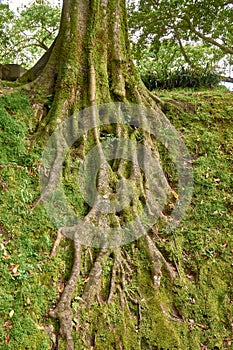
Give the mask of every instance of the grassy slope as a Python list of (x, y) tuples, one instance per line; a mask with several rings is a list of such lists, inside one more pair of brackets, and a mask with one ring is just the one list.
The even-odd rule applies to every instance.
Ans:
[[(159, 297), (147, 312), (147, 319), (141, 325), (141, 348), (150, 349), (224, 349), (233, 348), (232, 326), (233, 322), (233, 295), (232, 272), (233, 244), (232, 234), (233, 212), (232, 188), (233, 144), (233, 94), (222, 89), (196, 92), (188, 90), (166, 92), (160, 92), (160, 97), (165, 100), (174, 99), (178, 106), (166, 106), (166, 114), (173, 124), (180, 132), (192, 156), (195, 181), (194, 191), (192, 203), (180, 227), (171, 235), (162, 234), (158, 246), (170, 261), (178, 267), (180, 277), (171, 288), (164, 277)], [(31, 126), (33, 113), (26, 98), (17, 93), (11, 95), (6, 93), (0, 100), (0, 165), (0, 221), (0, 349), (13, 349), (48, 350), (57, 328), (46, 316), (49, 307), (53, 306), (59, 291), (62, 291), (64, 278), (68, 278), (72, 257), (66, 241), (62, 242), (59, 252), (55, 258), (50, 259), (49, 254), (57, 233), (41, 205), (30, 211), (30, 204), (39, 196), (38, 177), (37, 171), (41, 151), (39, 147), (28, 149), (26, 138)], [(148, 275), (143, 270), (143, 256), (138, 256), (139, 268), (134, 281), (134, 289), (138, 283), (144, 286), (150, 284)], [(112, 349), (108, 342), (108, 334), (104, 334), (104, 329), (100, 329), (97, 338), (98, 348)], [(177, 320), (164, 321), (161, 304), (170, 312), (177, 315)], [(138, 349), (134, 342), (132, 332), (128, 331), (129, 340), (125, 340), (125, 349)], [(116, 312), (113, 304), (106, 312), (114, 319)], [(80, 288), (84, 282), (80, 280)], [(73, 307), (78, 302), (74, 300)], [(179, 314), (183, 316), (181, 320)]]

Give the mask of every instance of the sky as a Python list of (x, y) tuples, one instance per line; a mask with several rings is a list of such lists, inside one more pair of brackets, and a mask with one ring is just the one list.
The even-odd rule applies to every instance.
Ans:
[[(2, 1), (0, 0), (0, 4), (1, 2), (8, 3), (9, 3), (11, 9), (14, 10), (15, 10), (19, 7), (24, 6), (22, 5), (27, 5), (35, 1), (31, 0), (4, 0)], [(49, 2), (55, 5), (58, 5), (63, 2), (62, 1), (56, 0), (52, 0)]]
[(220, 82), (220, 85), (224, 85), (225, 86), (231, 91), (233, 91), (233, 83), (225, 82)]
[(18, 0), (20, 1), (14, 0), (9, 0), (8, 2), (9, 4), (11, 9), (15, 10), (18, 8), (16, 7), (21, 7), (21, 5), (27, 5), (32, 1), (30, 0), (26, 0), (22, 1)]

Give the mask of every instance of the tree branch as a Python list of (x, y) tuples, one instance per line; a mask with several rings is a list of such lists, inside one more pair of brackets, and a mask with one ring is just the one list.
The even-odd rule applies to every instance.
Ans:
[(190, 66), (191, 68), (195, 68), (195, 66), (188, 56), (185, 50), (181, 40), (177, 29), (174, 29), (175, 37), (177, 39), (180, 49), (180, 50), (184, 57), (186, 61)]
[(221, 44), (212, 38), (207, 36), (200, 32), (195, 28), (190, 20), (187, 16), (181, 18), (187, 22), (190, 30), (200, 38), (209, 43), (220, 48), (223, 51), (230, 54), (233, 54), (233, 49), (230, 48), (226, 46)]
[(233, 78), (231, 77), (221, 76), (220, 79), (221, 77), (221, 81), (233, 83)]

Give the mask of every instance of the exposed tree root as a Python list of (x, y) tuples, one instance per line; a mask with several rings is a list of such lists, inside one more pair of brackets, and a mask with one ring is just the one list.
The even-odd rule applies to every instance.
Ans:
[[(116, 300), (120, 303), (123, 316), (127, 314), (137, 326), (137, 331), (139, 331), (143, 316), (141, 305), (140, 296), (128, 291), (127, 287), (130, 282), (135, 271), (131, 255), (121, 245), (121, 238), (119, 237), (119, 247), (114, 249), (107, 248), (108, 237), (104, 237), (104, 228), (109, 226), (120, 227), (124, 224), (125, 217), (133, 218), (136, 223), (136, 227), (143, 237), (137, 242), (138, 246), (146, 252), (150, 262), (152, 279), (154, 287), (159, 288), (163, 269), (167, 273), (172, 282), (176, 274), (156, 246), (152, 238), (138, 218), (138, 214), (142, 203), (152, 218), (155, 214), (162, 217), (162, 213), (153, 203), (150, 193), (150, 189), (142, 170), (140, 169), (138, 156), (134, 149), (117, 148), (115, 160), (111, 165), (108, 163), (100, 142), (100, 131), (97, 127), (92, 134), (94, 141), (98, 145), (98, 156), (101, 160), (101, 164), (96, 182), (97, 191), (103, 196), (109, 197), (115, 195), (112, 180), (116, 172), (121, 180), (123, 188), (125, 182), (130, 180), (134, 184), (132, 188), (134, 195), (131, 199), (131, 203), (123, 209), (123, 216), (105, 213), (101, 209), (102, 202), (97, 197), (92, 207), (84, 218), (86, 222), (103, 228), (102, 246), (98, 252), (91, 248), (87, 249), (84, 260), (85, 271), (85, 284), (82, 292), (79, 296), (79, 306), (75, 312), (71, 307), (73, 295), (81, 269), (81, 246), (74, 240), (74, 262), (70, 278), (66, 285), (56, 308), (49, 315), (54, 319), (58, 319), (60, 324), (60, 334), (66, 338), (66, 350), (75, 350), (74, 341), (72, 336), (73, 326), (72, 319), (77, 319), (77, 328), (82, 327), (82, 334), (81, 338), (88, 348), (94, 348), (95, 335), (88, 324), (80, 325), (80, 313), (83, 309), (90, 310), (92, 305), (96, 300), (100, 305), (110, 304)], [(62, 147), (67, 147), (63, 139), (64, 144), (58, 144), (59, 140), (55, 140), (58, 151), (55, 156), (53, 166), (53, 172), (47, 176), (47, 188), (42, 192), (40, 200), (45, 199), (54, 189), (59, 179), (59, 165), (63, 154)], [(75, 237), (78, 226), (69, 227), (64, 226), (60, 228), (50, 256), (55, 256), (63, 234), (72, 232)], [(111, 129), (118, 137), (135, 140), (137, 134), (131, 127), (115, 127)], [(102, 290), (103, 270), (111, 255), (113, 259), (113, 264), (109, 272), (110, 280), (107, 292)], [(142, 133), (144, 146), (153, 150), (159, 165), (160, 160), (155, 142), (148, 132)], [(170, 187), (165, 175), (161, 171), (161, 186), (157, 188), (156, 193), (163, 198), (171, 191)], [(109, 331), (113, 333), (119, 350), (124, 348), (120, 336), (116, 331), (113, 325), (107, 321), (109, 325)], [(118, 152), (122, 153), (131, 151), (133, 161), (129, 165), (123, 160), (118, 161)], [(123, 190), (122, 202), (127, 201), (128, 192)], [(132, 303), (136, 307), (137, 313), (132, 313)], [(92, 117), (94, 121), (97, 116), (93, 113)], [(128, 174), (126, 178), (126, 165)], [(143, 159), (146, 167), (146, 159)], [(88, 258), (89, 263), (85, 262)]]
[(57, 252), (59, 246), (63, 237), (62, 232), (61, 234), (61, 230), (58, 230), (56, 241), (55, 241), (51, 252), (50, 255), (51, 258), (55, 256)]
[(109, 250), (103, 249), (101, 249), (95, 261), (89, 274), (89, 276), (82, 295), (82, 298), (86, 304), (87, 308), (88, 306), (89, 308), (94, 301), (95, 297), (99, 297), (100, 286), (101, 282), (102, 272), (103, 267), (109, 255)]
[(164, 267), (169, 276), (172, 282), (175, 279), (176, 275), (175, 271), (172, 269), (166, 260), (153, 242), (149, 235), (147, 234), (145, 238), (148, 254), (152, 264), (152, 269), (154, 284), (154, 285), (159, 287), (162, 274), (161, 270), (163, 266)]
[[(60, 326), (60, 334), (66, 338), (66, 350), (75, 350), (72, 334), (73, 328), (73, 321), (74, 317), (78, 323), (77, 328), (81, 327), (79, 316), (81, 309), (88, 310), (96, 299), (101, 305), (105, 303), (109, 304), (119, 298), (120, 303), (123, 314), (131, 315), (131, 308), (129, 303), (136, 305), (138, 311), (136, 316), (133, 316), (132, 321), (133, 323), (137, 317), (137, 331), (139, 332), (143, 316), (141, 306), (141, 300), (144, 300), (139, 291), (137, 296), (127, 290), (127, 286), (135, 272), (132, 259), (128, 251), (123, 248), (117, 248), (113, 250), (101, 248), (94, 260), (90, 247), (86, 251), (86, 255), (92, 264), (92, 266), (85, 278), (86, 282), (82, 293), (79, 297), (79, 307), (75, 313), (71, 306), (73, 295), (78, 278), (80, 274), (81, 262), (81, 246), (74, 240), (74, 261), (70, 277), (61, 296), (56, 308), (49, 313), (52, 318), (59, 320)], [(156, 288), (160, 285), (161, 276), (163, 267), (172, 281), (176, 276), (176, 274), (156, 247), (153, 241), (148, 234), (139, 241), (139, 249), (145, 249), (151, 262), (151, 268), (153, 283)], [(103, 268), (110, 256), (113, 258), (113, 264), (110, 272), (110, 282), (107, 299), (103, 300), (101, 293), (101, 285)], [(82, 337), (84, 343), (88, 344), (89, 348), (93, 347), (95, 335), (91, 336), (88, 335), (90, 331), (88, 325), (85, 329), (84, 325)], [(116, 331), (113, 325), (106, 319), (109, 326), (109, 331), (113, 333), (116, 340), (117, 349), (124, 349), (120, 336)], [(60, 243), (62, 237), (59, 231), (58, 237), (54, 245), (51, 255), (54, 256)], [(173, 321), (173, 317), (166, 313), (165, 316)]]
[(60, 324), (60, 334), (65, 337), (67, 342), (66, 349), (69, 350), (74, 350), (74, 343), (72, 335), (72, 327), (73, 312), (71, 307), (71, 303), (75, 287), (80, 273), (81, 255), (82, 249), (80, 245), (74, 240), (74, 260), (72, 269), (70, 277), (65, 287), (58, 303), (55, 309), (50, 311), (49, 315), (54, 319), (58, 319)]
[[(122, 313), (130, 316), (139, 330), (143, 316), (140, 297), (127, 290), (127, 286), (135, 272), (130, 254), (124, 248), (120, 248), (121, 243), (119, 239), (119, 247), (115, 249), (106, 248), (107, 240), (103, 234), (102, 247), (97, 254), (93, 249), (88, 248), (85, 255), (84, 264), (85, 268), (86, 282), (82, 292), (79, 296), (79, 306), (75, 313), (71, 307), (74, 290), (80, 273), (81, 263), (81, 246), (74, 240), (74, 262), (70, 278), (66, 285), (56, 308), (49, 313), (51, 317), (60, 321), (60, 334), (67, 339), (66, 350), (74, 350), (74, 342), (72, 337), (73, 325), (72, 321), (74, 316), (78, 323), (77, 328), (81, 327), (79, 315), (82, 309), (88, 310), (96, 300), (100, 305), (109, 304), (116, 300), (120, 302)], [(135, 194), (131, 200), (131, 206), (125, 206), (124, 215), (134, 218), (137, 227), (143, 236), (137, 244), (146, 252), (150, 262), (152, 279), (154, 287), (159, 288), (163, 269), (167, 273), (172, 282), (176, 274), (156, 246), (154, 241), (138, 218), (138, 213), (142, 200), (152, 218), (156, 212), (160, 217), (164, 215), (153, 206), (153, 198), (150, 198), (150, 190), (139, 164), (138, 156), (133, 149), (116, 149), (116, 160), (118, 152), (131, 151), (133, 161), (128, 168), (128, 177), (134, 185), (133, 190)], [(127, 179), (125, 173), (125, 163), (122, 159), (118, 162), (114, 161), (110, 166), (106, 159), (100, 143), (100, 130), (96, 128), (94, 135), (95, 144), (99, 145), (98, 151), (102, 164), (98, 173), (96, 184), (98, 192), (108, 197), (113, 194), (112, 178), (116, 170), (123, 184)], [(94, 204), (83, 220), (103, 228), (108, 227), (112, 224), (117, 228), (124, 224), (123, 218), (116, 215), (101, 212), (101, 202), (97, 197)], [(60, 157), (62, 153), (57, 152), (53, 165), (53, 173), (48, 176), (46, 191), (42, 192), (40, 201), (47, 197), (54, 189), (58, 181)], [(110, 273), (110, 279), (108, 297), (103, 298), (102, 282), (103, 278), (103, 269), (111, 255), (113, 263)], [(62, 234), (73, 232), (75, 238), (77, 227), (60, 227), (51, 254), (51, 258), (55, 255), (62, 238)], [(83, 326), (82, 338), (88, 348), (94, 348), (95, 338), (88, 325)], [(132, 130), (118, 127), (114, 131), (120, 137), (135, 139), (136, 132)], [(158, 151), (153, 140), (146, 131), (143, 135), (145, 146), (151, 148), (159, 161)], [(161, 197), (165, 197), (166, 193), (171, 191), (165, 176), (161, 171), (163, 177), (160, 182), (164, 185), (156, 190)], [(119, 350), (124, 348), (120, 338), (113, 326), (109, 323), (109, 331), (113, 333)], [(137, 314), (133, 316), (130, 304), (134, 304), (137, 309)], [(91, 269), (85, 261), (88, 257)], [(127, 191), (122, 191), (126, 196), (126, 201), (128, 195)], [(57, 144), (58, 149), (63, 146)], [(98, 117), (93, 114), (93, 118)]]
[[(125, 13), (124, 0), (113, 1), (110, 9), (106, 0), (91, 1), (67, 0), (64, 4), (61, 28), (62, 32), (47, 54), (22, 81), (31, 81), (27, 87), (43, 86), (46, 94), (53, 94), (53, 102), (51, 108), (46, 116), (42, 115), (42, 107), (35, 113), (39, 123), (37, 135), (47, 136), (65, 119), (80, 110), (92, 106), (92, 113), (77, 121), (78, 127), (84, 123), (86, 118), (90, 118), (93, 128), (84, 134), (78, 147), (83, 147), (79, 154), (81, 163), (92, 147), (97, 147), (97, 156), (100, 166), (95, 182), (97, 194), (88, 212), (83, 218), (84, 222), (90, 224), (90, 230), (100, 227), (103, 233), (98, 242), (98, 248), (87, 248), (82, 257), (82, 249), (78, 239), (78, 225), (60, 227), (51, 254), (51, 258), (56, 254), (63, 234), (74, 238), (74, 259), (71, 273), (56, 307), (48, 314), (60, 322), (60, 334), (66, 338), (66, 350), (74, 350), (75, 346), (73, 336), (73, 319), (76, 319), (79, 338), (83, 341), (84, 349), (95, 349), (96, 336), (94, 326), (80, 320), (81, 311), (86, 310), (88, 314), (96, 302), (103, 307), (110, 307), (113, 302), (117, 304), (123, 316), (124, 332), (126, 333), (126, 322), (124, 318), (128, 317), (138, 333), (143, 319), (143, 304), (146, 298), (137, 290), (128, 288), (137, 273), (137, 267), (134, 261), (135, 256), (140, 249), (147, 254), (148, 264), (151, 268), (151, 289), (154, 294), (160, 284), (163, 271), (173, 280), (177, 275), (156, 246), (156, 238), (143, 223), (140, 214), (144, 207), (151, 221), (155, 217), (166, 218), (162, 212), (161, 205), (157, 205), (153, 197), (161, 198), (162, 205), (172, 190), (162, 168), (156, 140), (148, 128), (144, 130), (136, 125), (126, 125), (120, 109), (116, 111), (118, 124), (111, 123), (111, 115), (106, 115), (106, 125), (99, 127), (98, 105), (118, 101), (128, 105), (132, 103), (153, 109), (155, 118), (164, 117), (157, 105), (164, 107), (164, 102), (146, 90), (137, 73), (130, 58), (127, 28), (123, 26)], [(68, 149), (66, 131), (61, 137), (53, 138), (52, 149), (56, 151), (51, 164), (51, 172), (43, 168), (46, 185), (37, 204), (51, 196), (60, 180), (61, 168)], [(135, 225), (131, 241), (136, 240), (137, 236), (144, 236), (134, 243), (135, 249), (131, 251), (122, 245), (123, 240), (120, 235), (115, 240), (115, 248), (108, 244), (110, 239), (105, 232), (109, 227), (116, 231), (128, 224), (129, 229), (133, 220)], [(125, 140), (133, 141), (114, 148), (115, 156), (112, 162), (108, 160), (101, 143), (101, 133)], [(153, 154), (156, 168), (159, 174), (158, 179), (152, 179), (151, 184), (147, 178), (147, 153), (143, 150), (139, 156), (132, 142), (139, 142)], [(124, 349), (122, 337), (110, 319), (105, 315), (109, 331), (114, 335), (116, 348), (120, 350)], [(78, 295), (79, 304), (76, 310), (71, 306), (80, 274), (85, 280)], [(113, 211), (109, 210), (110, 204), (103, 208), (102, 197), (111, 198), (117, 203), (121, 200), (122, 209)], [(150, 125), (150, 121), (142, 110), (139, 116), (142, 125)], [(80, 233), (85, 237), (92, 233), (84, 231)], [(130, 152), (131, 161), (127, 161), (127, 156)], [(118, 189), (122, 198), (118, 200)], [(110, 270), (103, 270), (107, 266)]]
[(116, 278), (117, 272), (119, 268), (120, 262), (121, 257), (119, 249), (117, 249), (114, 253), (114, 264), (112, 269), (111, 278), (111, 282), (109, 294), (108, 299), (108, 304), (110, 303), (112, 299), (114, 294), (116, 291)]

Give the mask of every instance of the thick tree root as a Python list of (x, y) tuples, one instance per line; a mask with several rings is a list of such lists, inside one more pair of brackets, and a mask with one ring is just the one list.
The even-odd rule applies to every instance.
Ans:
[(176, 276), (176, 272), (173, 270), (164, 257), (153, 242), (149, 235), (147, 234), (145, 238), (146, 246), (148, 254), (152, 264), (152, 272), (154, 284), (157, 287), (159, 287), (162, 274), (161, 269), (162, 271), (162, 267), (164, 267), (169, 276), (171, 281), (173, 281), (174, 280)]
[[(86, 283), (82, 293), (79, 297), (79, 307), (75, 313), (71, 306), (76, 284), (80, 274), (81, 264), (81, 257), (82, 247), (74, 240), (74, 261), (70, 277), (65, 287), (58, 303), (55, 309), (50, 311), (49, 314), (53, 319), (58, 319), (60, 324), (60, 332), (61, 336), (66, 338), (66, 350), (75, 350), (72, 334), (73, 330), (73, 318), (78, 323), (75, 329), (79, 329), (81, 325), (79, 317), (81, 309), (88, 310), (96, 299), (101, 306), (105, 303), (109, 304), (113, 301), (116, 301), (118, 295), (123, 314), (131, 315), (131, 308), (129, 303), (136, 305), (138, 311), (136, 317), (138, 319), (137, 324), (138, 332), (142, 321), (141, 300), (144, 300), (139, 291), (138, 297), (127, 290), (127, 286), (135, 272), (132, 259), (129, 253), (124, 248), (117, 248), (113, 250), (102, 248), (94, 259), (89, 247), (86, 251), (86, 255), (92, 264), (92, 266), (86, 277)], [(156, 247), (150, 236), (147, 235), (139, 241), (139, 249), (145, 249), (151, 262), (151, 268), (153, 283), (156, 288), (159, 287), (163, 268), (167, 273), (171, 280), (175, 279), (176, 274)], [(100, 294), (103, 268), (110, 256), (114, 258), (112, 268), (110, 272), (110, 283), (108, 293), (108, 297), (104, 300)], [(120, 336), (107, 318), (106, 321), (109, 326), (109, 331), (113, 333), (119, 350), (124, 348)], [(82, 338), (84, 343), (88, 344), (89, 348), (92, 348), (93, 344), (94, 335), (90, 337), (88, 334), (88, 329), (84, 327)], [(60, 232), (53, 248), (51, 256), (55, 255), (62, 237)], [(164, 313), (167, 318), (174, 320), (169, 315)], [(135, 322), (135, 316), (133, 316), (132, 321)]]
[[(64, 119), (85, 108), (92, 106), (92, 115), (82, 115), (83, 119), (90, 118), (94, 127), (84, 134), (79, 144), (79, 159), (81, 163), (92, 147), (96, 147), (98, 160), (101, 164), (96, 179), (97, 194), (93, 204), (83, 219), (85, 223), (102, 228), (103, 234), (96, 245), (91, 241), (93, 248), (88, 247), (81, 258), (82, 249), (78, 239), (78, 225), (60, 227), (51, 254), (52, 258), (56, 253), (64, 233), (67, 236), (74, 235), (74, 260), (71, 274), (56, 307), (48, 314), (60, 322), (60, 335), (66, 338), (66, 350), (74, 350), (75, 346), (72, 334), (74, 317), (79, 334), (79, 340), (84, 342), (83, 349), (94, 349), (96, 340), (95, 327), (86, 320), (81, 322), (81, 314), (83, 310), (90, 314), (94, 303), (107, 308), (114, 302), (123, 316), (124, 330), (126, 334), (126, 321), (128, 317), (138, 333), (143, 319), (143, 306), (147, 301), (140, 289), (136, 290), (129, 287), (139, 269), (133, 260), (140, 258), (136, 255), (141, 248), (147, 255), (148, 265), (152, 268), (146, 270), (149, 277), (151, 271), (151, 289), (154, 294), (161, 283), (162, 272), (166, 272), (172, 281), (177, 275), (156, 246), (153, 235), (139, 217), (144, 207), (149, 218), (164, 217), (162, 210), (154, 201), (146, 174), (147, 166), (147, 158), (145, 150), (140, 156), (132, 145), (140, 139), (140, 143), (153, 154), (160, 178), (152, 183), (157, 196), (163, 202), (172, 191), (162, 168), (156, 140), (148, 129), (151, 122), (142, 110), (139, 116), (141, 123), (148, 126), (147, 131), (132, 125), (126, 125), (122, 117), (125, 112), (120, 110), (115, 111), (119, 120), (119, 125), (111, 124), (111, 116), (106, 115), (106, 125), (98, 127), (99, 115), (97, 106), (105, 103), (116, 102), (139, 104), (154, 111), (153, 117), (160, 122), (164, 116), (157, 105), (165, 106), (161, 100), (147, 91), (136, 72), (130, 57), (126, 26), (123, 25), (126, 11), (123, 0), (111, 1), (111, 9), (107, 0), (90, 1), (66, 0), (64, 4), (60, 34), (50, 51), (30, 73), (36, 78), (30, 85), (32, 88), (41, 84), (47, 93), (54, 95), (52, 105), (47, 116), (43, 117), (39, 111), (37, 117), (41, 122), (36, 134), (43, 136), (52, 132)], [(56, 150), (49, 175), (44, 168), (45, 188), (36, 204), (48, 198), (54, 191), (60, 179), (60, 168), (68, 149), (65, 131), (61, 138), (54, 138), (52, 146)], [(115, 245), (108, 244), (111, 237), (105, 237), (105, 228), (123, 228), (127, 223), (130, 229), (132, 220), (136, 228), (129, 230), (133, 237), (131, 241), (136, 240), (137, 236), (144, 236), (134, 243), (135, 249), (123, 246), (123, 241), (120, 235), (114, 240)], [(113, 136), (120, 139), (132, 141), (122, 147), (118, 146), (114, 149), (115, 155), (113, 162), (108, 160), (101, 145), (101, 133)], [(115, 349), (124, 350), (122, 336), (108, 317), (104, 315), (110, 332), (115, 336)], [(117, 211), (102, 210), (103, 202), (100, 197), (112, 198), (118, 203), (122, 204), (122, 209)], [(79, 303), (76, 309), (72, 308), (73, 297), (78, 297)], [(117, 190), (120, 186), (122, 195), (119, 201)], [(83, 229), (82, 236), (88, 236), (89, 232)], [(74, 295), (76, 284), (79, 291), (77, 296)], [(125, 160), (130, 152), (132, 161)], [(80, 291), (79, 276), (83, 278)], [(82, 126), (83, 120), (77, 120), (77, 124)], [(76, 155), (78, 149), (72, 149)], [(142, 164), (145, 171), (141, 170)], [(106, 273), (105, 267), (109, 268)]]
[(98, 256), (95, 261), (89, 274), (88, 280), (86, 284), (82, 295), (82, 299), (83, 299), (87, 307), (89, 308), (94, 301), (96, 297), (100, 300), (99, 297), (100, 286), (101, 282), (102, 272), (103, 267), (110, 253), (110, 251), (106, 249), (101, 249), (98, 255)]
[(72, 330), (73, 326), (72, 327), (73, 312), (71, 307), (71, 303), (76, 284), (80, 273), (81, 255), (82, 249), (80, 245), (74, 240), (74, 260), (72, 269), (70, 277), (64, 289), (60, 299), (55, 309), (50, 311), (49, 314), (53, 319), (58, 319), (60, 324), (60, 334), (65, 337), (67, 342), (66, 349), (69, 350), (75, 350), (72, 334)]
[[(127, 291), (127, 286), (135, 272), (133, 265), (131, 256), (124, 247), (120, 247), (121, 243), (119, 240), (119, 248), (111, 249), (105, 247), (106, 242), (103, 238), (102, 247), (97, 254), (94, 249), (88, 248), (85, 256), (84, 263), (87, 271), (83, 272), (87, 277), (82, 293), (79, 297), (79, 306), (76, 311), (72, 310), (72, 300), (76, 284), (80, 273), (81, 265), (81, 246), (74, 240), (74, 262), (70, 278), (66, 285), (56, 308), (49, 313), (51, 317), (59, 320), (60, 326), (60, 333), (67, 341), (66, 350), (75, 350), (74, 341), (72, 336), (73, 324), (72, 319), (76, 319), (78, 329), (81, 327), (80, 322), (80, 313), (82, 309), (89, 310), (96, 300), (100, 305), (109, 304), (114, 301), (119, 300), (123, 314), (132, 315), (131, 304), (136, 305), (137, 310), (137, 315), (131, 316), (134, 323), (137, 317), (137, 326), (139, 330), (142, 319), (141, 301), (139, 300), (144, 298)], [(129, 179), (135, 183), (134, 191), (135, 195), (131, 201), (131, 206), (124, 209), (125, 215), (133, 216), (138, 228), (143, 236), (137, 244), (146, 252), (151, 266), (151, 272), (154, 288), (159, 288), (163, 269), (167, 273), (172, 282), (177, 275), (157, 248), (149, 233), (145, 229), (143, 225), (137, 217), (141, 199), (152, 217), (157, 209), (153, 207), (153, 200), (150, 199), (148, 186), (140, 168), (136, 153), (134, 155), (130, 170)], [(128, 180), (125, 176), (125, 165), (124, 161), (115, 162), (110, 166), (106, 160), (105, 155), (100, 145), (99, 150), (99, 155), (104, 165), (99, 170), (97, 182), (97, 188), (98, 192), (107, 196), (112, 195), (112, 179), (116, 169), (121, 180)], [(84, 219), (84, 221), (98, 225), (104, 229), (113, 223), (115, 227), (120, 227), (124, 223), (121, 217), (114, 215), (110, 215), (101, 213), (98, 198), (94, 205)], [(41, 201), (52, 192), (58, 180), (56, 170), (59, 166), (60, 158), (59, 151), (54, 161), (53, 173), (50, 177), (47, 184), (46, 191), (42, 192)], [(108, 297), (103, 297), (102, 285), (103, 275), (103, 269), (111, 255), (113, 258), (113, 263), (110, 273), (110, 281), (108, 293)], [(61, 227), (59, 231), (51, 253), (51, 258), (55, 255), (62, 238), (62, 234), (70, 233), (72, 231), (75, 238), (77, 227), (72, 228), (68, 227)], [(88, 348), (94, 348), (95, 339), (95, 335), (89, 335), (90, 328), (87, 324), (83, 329), (81, 338)], [(116, 131), (118, 137), (134, 138), (135, 133), (126, 129), (117, 128)], [(108, 321), (109, 327), (109, 331), (113, 333), (119, 349), (123, 349), (123, 345), (118, 335), (112, 325)], [(164, 179), (160, 180), (165, 184), (163, 188), (159, 189), (161, 197), (171, 190), (164, 174)], [(157, 150), (151, 138), (145, 132), (144, 137), (145, 145), (154, 145), (154, 154), (157, 154)], [(94, 133), (94, 137), (97, 144), (99, 144), (100, 132), (97, 128)], [(89, 265), (85, 261), (88, 255)], [(92, 118), (97, 118), (94, 114)], [(159, 216), (163, 215), (160, 211)], [(91, 264), (91, 267), (86, 267)]]

